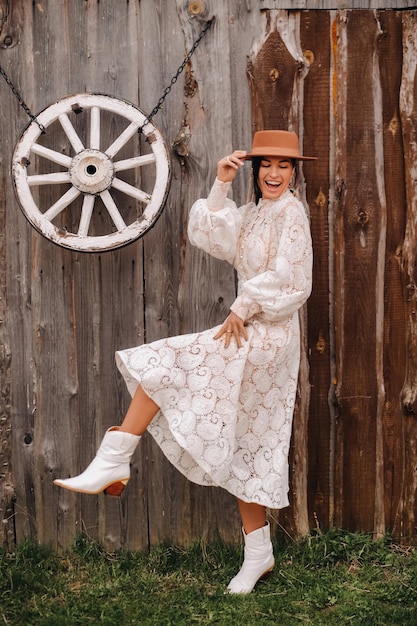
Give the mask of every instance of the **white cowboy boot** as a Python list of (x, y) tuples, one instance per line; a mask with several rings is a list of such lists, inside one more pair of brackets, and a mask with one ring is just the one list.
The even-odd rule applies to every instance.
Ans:
[(52, 482), (57, 485), (66, 489), (83, 493), (96, 494), (105, 491), (106, 495), (120, 496), (130, 478), (130, 460), (141, 437), (129, 433), (120, 431), (118, 426), (108, 429), (97, 452), (96, 456), (84, 472), (75, 477), (67, 479), (57, 479)]
[(230, 582), (226, 590), (232, 594), (247, 594), (251, 592), (258, 580), (265, 576), (273, 569), (274, 565), (273, 547), (270, 538), (270, 526), (268, 522), (264, 527), (258, 529), (248, 534), (242, 529), (245, 544), (244, 553), (244, 561), (242, 567), (239, 572)]

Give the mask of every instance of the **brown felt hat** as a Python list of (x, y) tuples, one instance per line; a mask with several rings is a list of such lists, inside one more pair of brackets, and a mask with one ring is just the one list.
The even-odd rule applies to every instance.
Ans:
[(316, 160), (318, 157), (302, 156), (299, 152), (299, 144), (297, 135), (293, 132), (280, 130), (266, 130), (256, 132), (253, 139), (252, 150), (247, 154), (246, 158), (274, 156), (272, 157), (282, 157), (301, 160)]

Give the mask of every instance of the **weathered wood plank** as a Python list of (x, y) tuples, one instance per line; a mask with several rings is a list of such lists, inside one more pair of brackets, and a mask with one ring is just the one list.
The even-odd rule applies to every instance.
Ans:
[(321, 526), (332, 522), (333, 513), (334, 415), (329, 406), (331, 386), (331, 355), (329, 291), (329, 252), (330, 244), (329, 223), (330, 155), (331, 133), (330, 125), (331, 113), (330, 109), (331, 75), (330, 15), (311, 10), (300, 15), (300, 40), (303, 53), (309, 68), (304, 84), (303, 145), (304, 153), (318, 156), (317, 162), (306, 163), (303, 168), (307, 204), (310, 208), (311, 228), (314, 249), (313, 290), (308, 303), (308, 348), (310, 371), (309, 379), (311, 386), (308, 431), (308, 487), (310, 527), (317, 521)]
[(401, 396), (404, 424), (404, 467), (400, 525), (401, 534), (405, 541), (413, 541), (417, 516), (417, 503), (416, 499), (417, 487), (417, 448), (415, 434), (417, 407), (417, 274), (416, 268), (417, 252), (416, 248), (417, 232), (417, 161), (416, 122), (416, 103), (415, 99), (417, 79), (417, 16), (415, 11), (403, 13), (403, 54), (402, 77), (400, 92), (400, 117), (402, 126), (405, 169), (406, 214), (407, 219), (401, 257), (403, 284), (405, 289), (406, 317), (406, 371)]
[(11, 438), (11, 399), (10, 395), (11, 373), (11, 355), (7, 319), (6, 282), (6, 239), (5, 235), (6, 217), (6, 180), (4, 174), (3, 159), (0, 155), (0, 291), (0, 469), (0, 517), (2, 524), (0, 539), (2, 548), (7, 551), (13, 550), (15, 546), (14, 519), (14, 502), (15, 494), (13, 486)]
[(402, 14), (389, 11), (381, 11), (378, 15), (383, 35), (378, 42), (379, 69), (381, 80), (384, 147), (384, 182), (387, 210), (384, 314), (383, 380), (385, 392), (385, 398), (383, 420), (383, 458), (381, 465), (384, 475), (384, 502), (386, 527), (397, 532), (398, 516), (398, 509), (401, 498), (403, 461), (403, 419), (399, 397), (405, 374), (405, 324), (399, 322), (406, 317), (406, 307), (403, 292), (400, 251), (404, 236), (406, 199), (404, 185), (398, 183), (405, 179), (402, 136), (399, 115), (399, 96), (401, 80), (402, 52)]
[(294, 21), (289, 19), (285, 13), (277, 13), (270, 16), (265, 26), (265, 38), (263, 44), (258, 40), (257, 45), (260, 49), (254, 51), (251, 56), (248, 67), (249, 76), (251, 80), (252, 124), (257, 131), (265, 128), (284, 129), (289, 129), (293, 120), (291, 116), (297, 117), (298, 112), (294, 110), (293, 99), (295, 95), (295, 86), (299, 65), (303, 63), (301, 51), (296, 48), (290, 51), (288, 44), (294, 46), (293, 36)]
[[(34, 387), (35, 372), (33, 367), (32, 350), (31, 307), (30, 283), (31, 277), (31, 229), (18, 208), (10, 182), (9, 167), (15, 143), (22, 129), (29, 122), (28, 118), (4, 82), (2, 88), (2, 104), (3, 118), (7, 122), (2, 127), (2, 149), (4, 180), (9, 182), (5, 185), (6, 239), (5, 255), (7, 312), (5, 317), (11, 352), (10, 377), (11, 423), (12, 427), (11, 450), (13, 469), (13, 486), (16, 496), (16, 505), (14, 518), (16, 542), (20, 542), (26, 537), (36, 537), (37, 527), (33, 469)], [(30, 10), (21, 3), (15, 3), (10, 8), (2, 53), (2, 66), (25, 95), (26, 102), (32, 107), (33, 74), (30, 70), (30, 64), (22, 64), (20, 60), (31, 47), (30, 34)], [(27, 48), (19, 44), (27, 25), (29, 29), (29, 35), (26, 40)]]
[[(252, 46), (256, 44), (255, 40), (260, 30), (263, 17), (256, 11), (249, 11), (243, 2), (229, 3), (229, 43), (231, 90), (231, 124), (234, 149), (250, 149), (253, 135), (257, 129), (253, 124), (253, 118), (251, 108), (251, 100), (248, 96), (251, 79), (249, 58), (252, 53)], [(233, 197), (240, 206), (247, 202), (252, 183), (250, 166), (237, 174), (233, 187)], [(253, 38), (249, 37), (247, 33), (253, 33)]]
[[(353, 12), (339, 17), (339, 36), (348, 42), (342, 53), (338, 53), (338, 92), (345, 90), (346, 104), (346, 119), (338, 120), (338, 159), (342, 156), (336, 184), (341, 192), (337, 200), (336, 247), (336, 280), (339, 285), (339, 299), (335, 301), (336, 319), (336, 343), (340, 345), (337, 361), (337, 392), (339, 437), (337, 441), (336, 462), (338, 466), (337, 479), (343, 481), (338, 493), (343, 497), (336, 504), (337, 509), (336, 524), (359, 530), (373, 531), (374, 526), (375, 497), (378, 477), (375, 462), (379, 432), (379, 409), (382, 391), (378, 386), (381, 317), (378, 313), (383, 286), (381, 271), (381, 250), (385, 241), (384, 201), (379, 192), (379, 165), (382, 161), (378, 94), (380, 88), (375, 70), (375, 45), (379, 32), (373, 12)], [(357, 102), (361, 102), (361, 115), (357, 114)]]

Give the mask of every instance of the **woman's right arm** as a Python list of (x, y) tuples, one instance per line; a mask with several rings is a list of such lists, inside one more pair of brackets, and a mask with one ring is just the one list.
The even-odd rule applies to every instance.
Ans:
[(230, 186), (238, 170), (244, 163), (242, 157), (247, 153), (243, 151), (236, 151), (231, 155), (222, 159), (218, 162), (217, 177), (207, 199), (201, 199), (194, 203), (190, 211), (188, 226), (188, 236), (192, 244), (202, 249), (215, 257), (233, 264), (236, 252), (241, 225), (241, 215), (233, 201), (227, 197)]

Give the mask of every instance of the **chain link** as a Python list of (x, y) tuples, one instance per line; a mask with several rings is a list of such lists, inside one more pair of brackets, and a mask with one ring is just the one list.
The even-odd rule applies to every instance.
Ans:
[[(161, 108), (166, 98), (171, 91), (173, 86), (177, 81), (180, 75), (184, 70), (191, 57), (215, 19), (214, 17), (208, 21), (198, 37), (185, 57), (183, 61), (172, 78), (169, 85), (165, 89), (162, 96), (159, 98), (158, 102), (149, 115), (145, 119), (142, 125), (138, 130), (140, 134), (143, 130), (144, 126), (151, 121)], [(19, 92), (8, 75), (0, 65), (0, 73), (3, 77), (13, 93), (18, 100), (20, 105), (32, 121), (38, 125), (42, 133), (46, 132), (45, 128), (38, 120), (24, 101)]]
[(19, 92), (3, 68), (0, 65), (0, 73), (3, 77), (13, 93), (18, 100), (20, 105), (29, 117), (30, 117), (31, 121), (36, 123), (39, 127), (42, 133), (45, 133), (46, 131), (45, 127), (41, 124), (39, 122), (36, 117), (32, 113), (30, 109), (24, 101)]
[(216, 19), (213, 16), (206, 24), (193, 44), (191, 48), (184, 58), (183, 62), (181, 64), (172, 78), (169, 84), (165, 89), (162, 96), (159, 98), (158, 102), (149, 115), (145, 119), (142, 125), (137, 131), (141, 134), (145, 125), (150, 122), (155, 115), (159, 112), (166, 98), (171, 91), (173, 86), (177, 81), (179, 77), (184, 70), (191, 57), (205, 35), (208, 30)]

